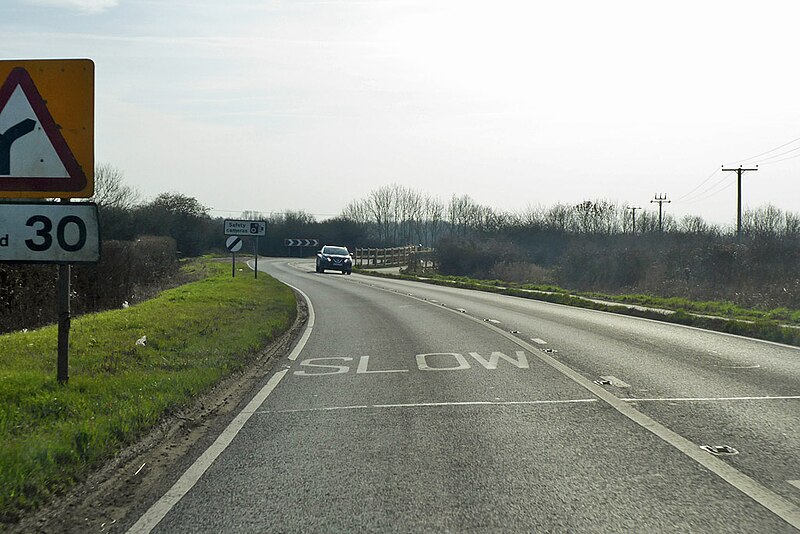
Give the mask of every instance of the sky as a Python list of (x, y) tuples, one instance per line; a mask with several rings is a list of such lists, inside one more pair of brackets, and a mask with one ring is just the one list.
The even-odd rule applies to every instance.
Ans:
[(296, 1), (223, 0), (1, 0), (0, 11), (0, 59), (91, 58), (95, 63), (95, 161), (119, 168), (146, 200), (168, 191), (195, 197), (216, 216), (234, 217), (246, 209), (267, 214), (300, 209), (321, 219), (338, 215), (347, 204), (386, 184), (401, 184), (446, 201), (453, 195), (469, 195), (478, 203), (509, 212), (600, 199), (657, 211), (656, 194), (672, 200), (664, 209), (678, 218), (691, 213), (722, 226), (736, 224), (736, 174), (720, 168), (759, 165), (759, 171), (743, 174), (743, 204), (746, 209), (771, 204), (785, 211), (800, 213), (800, 34), (795, 26), (800, 8), (790, 1), (598, 1), (342, 0)]

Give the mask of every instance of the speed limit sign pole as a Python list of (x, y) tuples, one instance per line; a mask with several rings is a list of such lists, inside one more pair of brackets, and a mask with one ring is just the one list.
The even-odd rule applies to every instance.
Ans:
[[(66, 384), (69, 377), (69, 337), (71, 321), (71, 307), (70, 303), (71, 283), (71, 265), (68, 263), (60, 263), (58, 266), (58, 323), (57, 346), (57, 381), (61, 384)], [(62, 198), (60, 203), (69, 203), (70, 199)]]

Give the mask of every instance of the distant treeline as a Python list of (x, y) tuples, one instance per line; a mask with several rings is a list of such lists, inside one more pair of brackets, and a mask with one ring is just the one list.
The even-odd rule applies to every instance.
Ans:
[[(267, 236), (258, 241), (258, 253), (267, 256), (313, 256), (314, 248), (286, 248), (284, 240), (304, 238), (354, 247), (387, 247), (420, 244), (436, 248), (441, 273), (532, 283), (554, 283), (570, 289), (644, 293), (708, 300), (727, 300), (745, 306), (800, 309), (800, 216), (767, 206), (744, 212), (742, 242), (737, 241), (734, 229), (715, 226), (694, 215), (677, 220), (667, 212), (659, 226), (658, 213), (637, 210), (635, 225), (628, 205), (599, 200), (532, 208), (519, 212), (505, 212), (481, 205), (466, 195), (454, 195), (446, 201), (397, 184), (377, 188), (364, 198), (351, 201), (338, 217), (320, 221), (302, 210), (266, 215), (251, 210), (228, 218), (267, 220)], [(75, 269), (76, 311), (94, 311), (120, 306), (123, 301), (134, 301), (158, 287), (177, 272), (177, 259), (224, 251), (223, 217), (214, 217), (197, 199), (178, 193), (164, 193), (145, 203), (136, 190), (124, 184), (122, 172), (112, 166), (99, 166), (94, 177), (99, 210), (103, 257), (98, 265)], [(0, 331), (36, 326), (54, 320), (53, 302), (55, 271), (52, 266), (0, 265)], [(252, 245), (247, 243), (242, 253), (250, 253)]]
[[(508, 212), (481, 205), (466, 195), (454, 195), (446, 201), (396, 183), (375, 189), (364, 198), (351, 201), (338, 217), (321, 221), (300, 210), (265, 216), (258, 212), (245, 212), (232, 218), (267, 220), (267, 237), (259, 240), (260, 255), (313, 255), (314, 248), (286, 248), (286, 238), (313, 238), (350, 247), (384, 247), (420, 244), (438, 249), (440, 270), (445, 274), (471, 275), (525, 282), (551, 282), (573, 289), (654, 293), (663, 296), (682, 296), (700, 299), (723, 299), (747, 306), (800, 308), (800, 216), (769, 205), (743, 212), (741, 243), (736, 239), (735, 228), (715, 226), (695, 214), (678, 219), (665, 212), (660, 226), (657, 211), (636, 210), (635, 225), (629, 205), (600, 200), (587, 200), (579, 203), (530, 208), (520, 212)], [(108, 195), (108, 191), (119, 191), (120, 178), (114, 175), (99, 188), (101, 230), (106, 239), (130, 240), (142, 235), (165, 235), (174, 239), (180, 256), (193, 256), (211, 251), (224, 252), (223, 217), (214, 218), (196, 199), (176, 193), (165, 193), (148, 202), (118, 201), (131, 195)]]
[(743, 212), (741, 241), (737, 240), (735, 228), (721, 228), (693, 215), (677, 219), (665, 213), (659, 227), (658, 213), (637, 210), (635, 225), (628, 205), (590, 199), (580, 203), (531, 208), (521, 213), (502, 212), (477, 203), (468, 196), (453, 196), (447, 203), (399, 185), (380, 187), (365, 198), (349, 203), (341, 218), (354, 222), (366, 241), (377, 241), (387, 246), (415, 243), (436, 246), (440, 273), (530, 283), (551, 283), (577, 290), (655, 294), (661, 296), (679, 296), (702, 300), (726, 300), (746, 307), (800, 309), (800, 216), (769, 205)]

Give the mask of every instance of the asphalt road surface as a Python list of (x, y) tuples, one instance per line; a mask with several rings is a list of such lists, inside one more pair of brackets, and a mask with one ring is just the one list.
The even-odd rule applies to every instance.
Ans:
[(652, 321), (479, 292), (338, 273), (316, 274), (311, 260), (260, 260), (259, 268), (301, 291), (313, 310), (306, 333), (293, 352), (277, 364), (251, 402), (196, 461), (177, 474), (173, 488), (143, 506), (143, 514), (128, 532), (743, 532), (797, 532), (800, 527), (800, 349)]

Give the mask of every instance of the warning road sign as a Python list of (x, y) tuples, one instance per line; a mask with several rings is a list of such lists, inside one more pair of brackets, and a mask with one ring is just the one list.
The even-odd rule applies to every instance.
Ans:
[(87, 198), (93, 195), (94, 139), (94, 63), (87, 59), (71, 60), (46, 60), (0, 61), (0, 197), (11, 198), (19, 197), (38, 198), (56, 197), (67, 198)]

